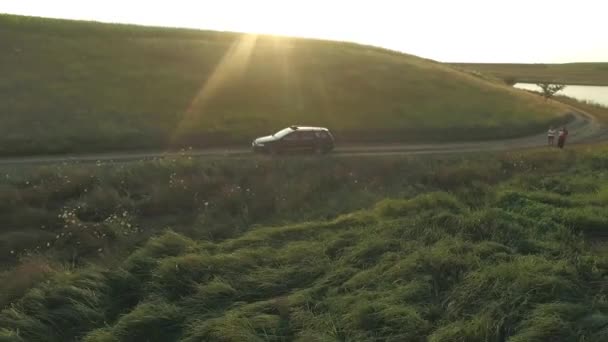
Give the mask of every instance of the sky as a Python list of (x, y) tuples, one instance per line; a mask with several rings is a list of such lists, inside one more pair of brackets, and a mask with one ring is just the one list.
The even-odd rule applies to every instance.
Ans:
[(91, 20), (105, 22), (206, 29), (299, 36), (350, 41), (383, 47), (445, 62), (501, 62), (526, 63), (608, 62), (608, 28), (603, 24), (608, 8), (608, 1), (602, 0), (342, 0), (170, 0), (0, 0), (0, 13), (7, 13), (46, 17)]

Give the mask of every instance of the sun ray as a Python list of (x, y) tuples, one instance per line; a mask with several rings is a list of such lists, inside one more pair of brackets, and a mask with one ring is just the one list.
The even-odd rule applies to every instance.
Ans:
[(171, 142), (173, 143), (179, 140), (197, 120), (201, 116), (205, 115), (206, 108), (209, 102), (220, 92), (244, 73), (247, 69), (252, 52), (255, 47), (258, 36), (254, 34), (247, 34), (238, 39), (228, 50), (222, 59), (186, 108), (180, 121), (176, 126), (172, 136)]

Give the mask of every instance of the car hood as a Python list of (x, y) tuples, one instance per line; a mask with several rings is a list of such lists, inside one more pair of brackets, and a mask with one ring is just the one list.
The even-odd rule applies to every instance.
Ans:
[(271, 135), (268, 136), (260, 137), (254, 140), (255, 143), (265, 143), (272, 142), (278, 140), (277, 138)]

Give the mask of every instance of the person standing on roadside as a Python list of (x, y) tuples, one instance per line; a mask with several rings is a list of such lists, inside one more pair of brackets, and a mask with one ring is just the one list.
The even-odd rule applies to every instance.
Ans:
[(564, 127), (559, 131), (558, 142), (558, 146), (560, 149), (564, 147), (568, 134), (568, 130)]
[(554, 127), (550, 127), (547, 133), (548, 140), (548, 144), (549, 146), (553, 146), (554, 145), (554, 141), (556, 132), (555, 129), (552, 128)]

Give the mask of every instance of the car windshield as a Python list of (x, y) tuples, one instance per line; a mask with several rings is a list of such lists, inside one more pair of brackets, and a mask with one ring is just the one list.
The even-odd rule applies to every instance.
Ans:
[(282, 130), (281, 130), (274, 134), (273, 135), (274, 137), (281, 138), (294, 131), (294, 130), (290, 128), (286, 128)]

